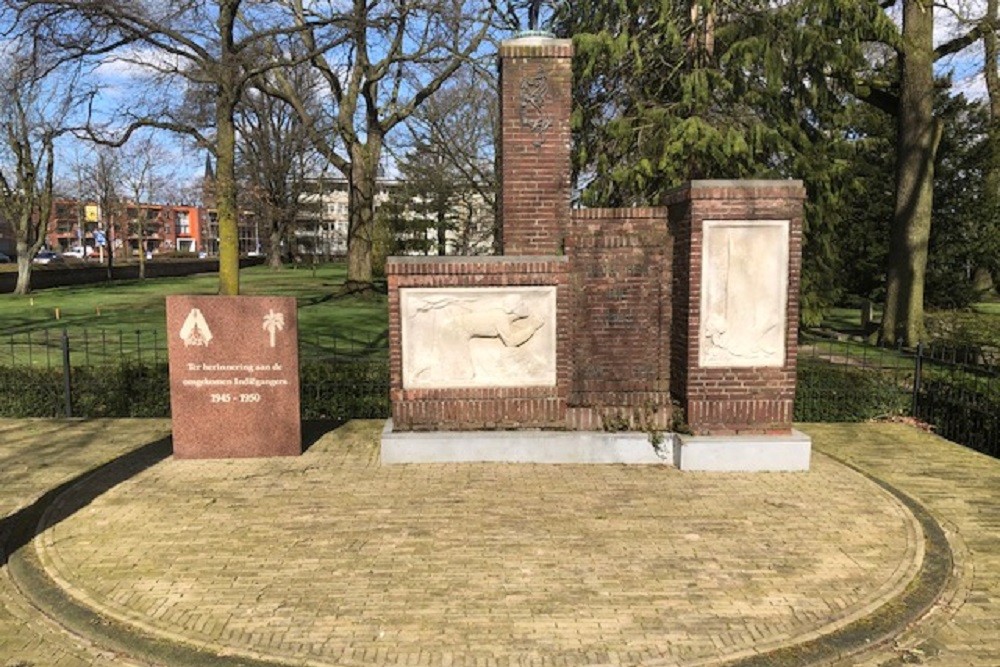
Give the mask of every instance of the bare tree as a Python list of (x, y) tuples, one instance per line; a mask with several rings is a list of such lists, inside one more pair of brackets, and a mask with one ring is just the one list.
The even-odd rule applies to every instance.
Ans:
[[(984, 74), (989, 104), (990, 121), (988, 138), (989, 164), (986, 179), (986, 195), (993, 206), (1000, 207), (1000, 72), (998, 68), (1000, 56), (1000, 50), (995, 27), (1000, 26), (1000, 0), (987, 0), (984, 20), (995, 29), (983, 31), (984, 59)], [(985, 291), (994, 286), (996, 280), (1000, 280), (1000, 262), (994, 261), (994, 267), (977, 266), (974, 284)]]
[(167, 152), (149, 136), (132, 141), (122, 149), (120, 157), (122, 184), (122, 189), (132, 205), (126, 208), (127, 216), (124, 243), (126, 248), (130, 248), (130, 236), (135, 233), (137, 243), (140, 280), (145, 278), (146, 248), (146, 240), (147, 226), (154, 212), (152, 208), (142, 205), (154, 202), (163, 191), (168, 161)]
[[(495, 224), (498, 186), (495, 158), (499, 137), (498, 81), (490, 68), (462, 67), (449, 83), (417, 110), (407, 124), (406, 149), (433, 153), (440, 162), (440, 168), (449, 175), (455, 198), (461, 199), (466, 223), (471, 222), (483, 208), (494, 211), (494, 223), (489, 230), (478, 230), (496, 238)], [(468, 224), (462, 224), (459, 229), (461, 241), (459, 245), (466, 252), (480, 245), (483, 239), (475, 237), (475, 230)]]
[(347, 178), (349, 189), (348, 266), (347, 289), (370, 289), (372, 282), (372, 249), (376, 181), (387, 135), (409, 117), (463, 65), (475, 57), (483, 44), (496, 10), (493, 2), (441, 0), (370, 2), (358, 0), (342, 3), (308, 3), (303, 0), (286, 0), (302, 30), (294, 47), (296, 52), (315, 54), (308, 60), (315, 74), (312, 87), (304, 89), (279, 72), (271, 92), (291, 103), (301, 118), (317, 150)]
[(266, 247), (268, 263), (274, 269), (282, 268), (282, 245), (292, 234), (305, 179), (315, 162), (316, 154), (297, 114), (288, 104), (251, 87), (244, 95), (244, 101), (237, 115), (238, 141), (238, 169), (245, 183), (244, 198), (250, 205), (267, 235), (268, 242)]
[(934, 115), (933, 100), (935, 92), (934, 63), (942, 58), (958, 53), (996, 29), (990, 18), (975, 22), (963, 32), (934, 47), (934, 4), (929, 0), (902, 0), (903, 22), (899, 47), (899, 92), (888, 108), (895, 115), (897, 128), (896, 199), (890, 238), (885, 309), (880, 335), (882, 341), (889, 344), (901, 342), (915, 346), (924, 336), (924, 287), (930, 235), (933, 192), (934, 165), (943, 129), (941, 120)]
[(73, 94), (75, 80), (41, 67), (34, 56), (14, 55), (20, 50), (16, 44), (8, 44), (2, 56), (4, 63), (0, 68), (0, 129), (3, 137), (0, 165), (0, 212), (12, 225), (15, 237), (18, 271), (15, 293), (23, 296), (30, 291), (32, 261), (44, 243), (46, 229), (52, 213), (55, 163), (55, 141), (66, 131), (66, 123), (78, 100)]
[(217, 160), (215, 192), (218, 215), (220, 256), (219, 293), (239, 294), (237, 187), (235, 177), (235, 113), (247, 82), (265, 71), (282, 65), (278, 57), (263, 58), (264, 46), (282, 34), (313, 27), (310, 21), (295, 29), (281, 25), (286, 16), (278, 2), (237, 0), (136, 2), (128, 0), (10, 0), (18, 12), (17, 21), (23, 33), (61, 50), (62, 57), (96, 58), (141, 72), (151, 84), (140, 94), (115, 110), (113, 122), (102, 125), (93, 120), (85, 129), (91, 137), (110, 145), (123, 145), (138, 128), (154, 127), (186, 134), (214, 152)]
[(123, 239), (125, 235), (121, 227), (125, 207), (123, 194), (124, 168), (120, 149), (109, 146), (97, 146), (93, 154), (93, 160), (82, 166), (83, 186), (81, 193), (84, 197), (96, 202), (98, 209), (98, 228), (104, 232), (107, 244), (107, 277), (111, 280), (116, 257), (120, 258), (122, 254), (120, 249), (125, 246)]

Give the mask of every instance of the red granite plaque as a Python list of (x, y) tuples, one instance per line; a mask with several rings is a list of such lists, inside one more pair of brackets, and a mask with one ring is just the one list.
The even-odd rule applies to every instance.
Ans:
[(166, 301), (171, 405), (174, 455), (180, 458), (227, 458), (301, 455), (301, 435), (296, 302), (294, 298), (243, 296), (167, 296)]

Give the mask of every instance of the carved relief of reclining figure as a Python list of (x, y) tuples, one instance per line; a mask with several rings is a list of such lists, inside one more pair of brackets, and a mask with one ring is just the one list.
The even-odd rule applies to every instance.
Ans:
[(547, 320), (543, 313), (534, 312), (541, 304), (535, 299), (509, 294), (474, 298), (450, 295), (424, 297), (417, 302), (410, 315), (411, 331), (422, 331), (426, 341), (410, 376), (418, 386), (491, 386), (499, 382), (504, 386), (514, 386), (521, 380), (536, 384), (547, 375), (547, 358), (552, 352), (545, 340), (532, 342), (539, 330), (546, 326)]

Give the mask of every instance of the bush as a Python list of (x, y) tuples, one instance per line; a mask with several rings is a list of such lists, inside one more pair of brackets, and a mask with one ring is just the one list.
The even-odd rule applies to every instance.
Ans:
[(1000, 458), (1000, 393), (985, 386), (956, 377), (926, 380), (921, 387), (918, 414), (919, 418), (934, 425), (936, 432), (944, 437), (991, 456)]
[[(72, 369), (71, 376), (72, 407), (74, 416), (101, 417), (169, 417), (169, 385), (166, 365), (146, 366), (127, 364), (118, 366), (82, 367)], [(64, 381), (62, 368), (47, 369), (28, 367), (0, 367), (0, 417), (22, 418), (35, 417), (65, 417)]]
[(64, 403), (63, 377), (61, 369), (50, 369), (30, 367), (12, 367), (0, 366), (0, 417), (24, 418), (39, 417), (65, 416)]
[(900, 384), (895, 377), (875, 369), (832, 364), (818, 359), (798, 359), (798, 384), (794, 417), (795, 421), (816, 422), (859, 422), (878, 417), (907, 413), (911, 402), (910, 388)]
[[(385, 418), (389, 416), (388, 363), (383, 360), (335, 360), (320, 362), (303, 362), (300, 367), (301, 390), (301, 412), (303, 419), (324, 419)], [(73, 416), (96, 417), (170, 417), (170, 407), (168, 367), (166, 363), (144, 365), (130, 364), (72, 368), (71, 376)], [(65, 415), (62, 368), (10, 367), (0, 366), (0, 417), (15, 418), (43, 417), (61, 417)]]
[(92, 417), (168, 417), (170, 412), (168, 365), (164, 363), (148, 365), (129, 364), (75, 368), (72, 377), (74, 415)]
[(388, 388), (389, 384), (388, 362), (384, 360), (338, 360), (321, 362), (314, 361), (300, 363), (301, 395), (301, 412), (303, 419), (333, 419), (338, 420), (380, 418), (387, 418), (390, 413)]

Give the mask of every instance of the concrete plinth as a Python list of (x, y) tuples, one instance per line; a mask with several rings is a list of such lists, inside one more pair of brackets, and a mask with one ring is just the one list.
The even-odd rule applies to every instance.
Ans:
[(665, 434), (662, 443), (654, 447), (648, 434), (637, 432), (613, 433), (595, 432), (527, 431), (393, 432), (392, 420), (388, 420), (381, 439), (381, 461), (383, 465), (406, 463), (459, 463), (482, 462), (509, 463), (622, 464), (673, 464), (673, 434)]
[(673, 453), (674, 464), (681, 470), (691, 471), (738, 472), (778, 471), (809, 471), (812, 439), (802, 432), (794, 430), (789, 435), (767, 436), (699, 436), (677, 435)]

